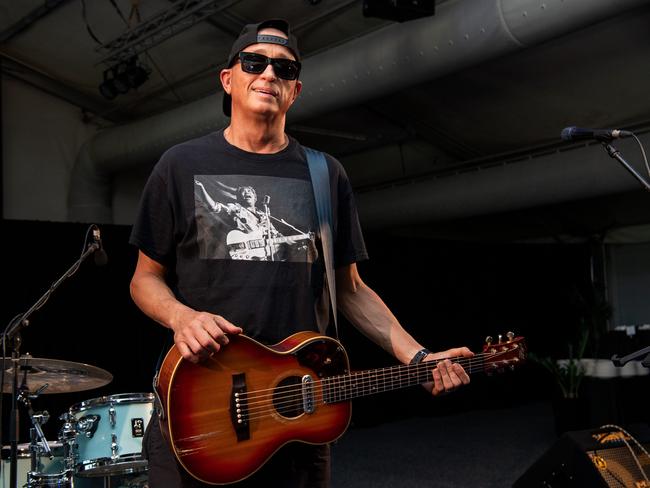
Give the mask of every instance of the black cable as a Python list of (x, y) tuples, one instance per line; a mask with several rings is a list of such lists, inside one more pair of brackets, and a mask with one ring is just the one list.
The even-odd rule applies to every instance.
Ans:
[(81, 0), (82, 6), (82, 17), (86, 26), (86, 29), (89, 34), (94, 41), (98, 44), (102, 46), (105, 44), (99, 40), (92, 30), (88, 21), (86, 10), (86, 4), (85, 0)]
[(117, 4), (115, 0), (109, 0), (110, 2), (113, 6), (122, 20), (123, 20), (126, 25), (129, 26), (129, 22), (128, 21), (121, 10)]
[(647, 171), (649, 176), (650, 176), (650, 166), (648, 163), (648, 159), (647, 159), (643, 144), (642, 143), (638, 137), (634, 134), (632, 134), (633, 138), (635, 139), (639, 146), (642, 155), (644, 160), (646, 171)]

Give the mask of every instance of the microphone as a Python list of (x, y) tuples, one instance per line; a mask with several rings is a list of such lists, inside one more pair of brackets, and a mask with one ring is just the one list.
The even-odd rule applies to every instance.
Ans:
[(268, 205), (270, 202), (270, 197), (269, 195), (265, 195), (263, 199), (263, 203), (264, 205)]
[(618, 129), (599, 129), (581, 128), (573, 126), (564, 128), (561, 132), (561, 139), (568, 141), (573, 141), (594, 139), (602, 141), (610, 141), (614, 139), (634, 136), (632, 132)]
[(102, 266), (107, 264), (108, 258), (107, 254), (103, 247), (100, 230), (97, 226), (93, 226), (93, 238), (97, 246), (97, 249), (94, 254), (94, 261), (97, 266)]

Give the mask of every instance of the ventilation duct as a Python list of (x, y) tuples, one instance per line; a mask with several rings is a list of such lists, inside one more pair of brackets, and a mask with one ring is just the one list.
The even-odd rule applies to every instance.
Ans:
[[(592, 0), (586, 1), (544, 0), (452, 0), (439, 6), (436, 16), (400, 24), (394, 24), (305, 60), (303, 71), (304, 90), (289, 116), (292, 122), (349, 105), (361, 103), (450, 73), (455, 71), (571, 32), (645, 4), (647, 0)], [(170, 146), (224, 127), (229, 121), (220, 113), (222, 94), (219, 93), (160, 115), (103, 131), (88, 141), (79, 153), (72, 175), (69, 197), (69, 220), (111, 223), (111, 175), (128, 167), (153, 163)], [(364, 207), (372, 202), (386, 200), (378, 197), (363, 196), (362, 201)]]

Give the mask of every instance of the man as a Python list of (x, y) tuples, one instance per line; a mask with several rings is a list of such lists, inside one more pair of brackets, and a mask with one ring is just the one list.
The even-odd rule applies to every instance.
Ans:
[[(198, 250), (224, 238), (198, 230), (197, 217), (205, 218), (197, 201), (207, 184), (220, 189), (253, 186), (264, 195), (275, 195), (284, 214), (300, 229), (318, 229), (311, 184), (303, 148), (284, 132), (286, 113), (301, 92), (299, 53), (296, 41), (285, 21), (273, 20), (245, 26), (231, 50), (228, 67), (219, 73), (224, 93), (224, 112), (232, 118), (227, 129), (173, 147), (162, 156), (147, 184), (131, 240), (140, 250), (130, 290), (136, 304), (150, 317), (174, 332), (174, 343), (185, 360), (199, 362), (228, 346), (228, 336), (244, 332), (262, 343), (273, 344), (300, 330), (318, 330), (330, 320), (322, 259), (295, 259), (284, 263), (231, 258), (225, 251), (212, 258), (201, 258)], [(338, 308), (356, 328), (404, 363), (454, 356), (472, 357), (473, 353), (464, 347), (431, 354), (403, 329), (382, 300), (361, 280), (355, 263), (367, 258), (350, 184), (340, 163), (328, 156), (333, 213), (334, 259)], [(259, 471), (243, 482), (247, 486), (285, 486), (326, 487), (329, 480), (329, 447), (290, 443), (282, 449)], [(149, 483), (152, 488), (198, 485), (176, 462), (161, 436), (155, 415), (142, 445), (149, 460)], [(430, 390), (435, 396), (469, 383), (469, 378), (461, 366), (444, 360), (433, 371)]]

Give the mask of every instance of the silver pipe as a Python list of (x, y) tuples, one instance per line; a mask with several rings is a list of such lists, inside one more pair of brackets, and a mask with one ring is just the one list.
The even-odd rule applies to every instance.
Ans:
[[(648, 0), (573, 0), (454, 0), (441, 4), (435, 16), (399, 24), (394, 24), (305, 60), (303, 72), (304, 91), (288, 116), (290, 123), (342, 107), (364, 102), (387, 94), (570, 32), (644, 4)], [(224, 127), (229, 121), (221, 112), (222, 92), (159, 115), (104, 131), (86, 142), (73, 169), (69, 198), (69, 220), (105, 223), (112, 221), (110, 175), (129, 166), (153, 163), (170, 146)]]

